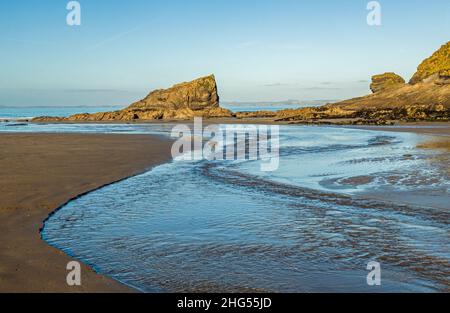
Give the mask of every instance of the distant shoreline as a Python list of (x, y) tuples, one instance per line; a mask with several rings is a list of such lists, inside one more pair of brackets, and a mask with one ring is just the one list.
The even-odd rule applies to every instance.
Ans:
[[(450, 121), (443, 120), (417, 121), (406, 121), (392, 120), (390, 125), (379, 125), (367, 123), (353, 124), (353, 122), (357, 122), (359, 119), (326, 119), (314, 121), (299, 121), (297, 122), (278, 120), (268, 117), (241, 118), (229, 117), (225, 117), (221, 118), (203, 118), (203, 121), (208, 124), (259, 124), (282, 125), (298, 125), (333, 126), (341, 126), (361, 128), (369, 127), (392, 128), (409, 126), (420, 127), (430, 126), (433, 127), (441, 125), (450, 127)], [(193, 119), (187, 119), (183, 120), (175, 119), (165, 119), (126, 121), (127, 120), (95, 121), (80, 120), (74, 121), (67, 120), (61, 121), (33, 121), (32, 118), (16, 118), (4, 119), (0, 118), (0, 122), (15, 122), (35, 124), (101, 124), (109, 125), (114, 124), (170, 124), (187, 124), (192, 123)]]

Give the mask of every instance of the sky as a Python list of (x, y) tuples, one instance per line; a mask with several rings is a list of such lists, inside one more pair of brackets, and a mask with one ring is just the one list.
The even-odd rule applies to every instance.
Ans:
[(132, 0), (79, 0), (81, 7), (81, 26), (69, 26), (66, 21), (68, 0), (18, 0), (0, 2), (0, 106), (21, 106), (126, 105), (143, 97), (153, 89), (166, 88), (176, 83), (211, 74), (216, 76), (222, 101), (265, 101), (333, 99), (345, 99), (369, 93), (370, 76), (392, 70), (409, 80), (419, 63), (450, 39), (450, 0), (381, 0), (381, 26), (369, 26), (367, 22), (367, 0)]

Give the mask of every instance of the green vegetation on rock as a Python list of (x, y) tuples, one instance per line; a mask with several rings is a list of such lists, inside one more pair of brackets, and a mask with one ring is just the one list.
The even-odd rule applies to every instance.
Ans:
[(416, 72), (410, 81), (410, 84), (416, 84), (433, 75), (436, 74), (449, 76), (450, 72), (450, 42), (448, 42), (444, 45), (430, 57), (423, 61), (419, 66)]

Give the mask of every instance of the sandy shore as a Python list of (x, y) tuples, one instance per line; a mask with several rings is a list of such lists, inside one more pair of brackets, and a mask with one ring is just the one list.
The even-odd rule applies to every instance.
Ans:
[(153, 166), (169, 160), (170, 154), (170, 141), (160, 138), (143, 135), (89, 135), (67, 134), (0, 134), (0, 144), (2, 148), (0, 154), (1, 175), (0, 182), (0, 292), (128, 292), (132, 290), (110, 279), (97, 274), (86, 266), (82, 266), (82, 287), (69, 287), (66, 283), (66, 265), (71, 259), (62, 252), (47, 245), (40, 237), (40, 229), (50, 213), (74, 197), (105, 185), (140, 173)]
[[(169, 160), (171, 143), (165, 139), (144, 135), (116, 135), (46, 134), (0, 134), (0, 142), (2, 149), (0, 153), (1, 176), (0, 181), (0, 226), (2, 230), (0, 234), (0, 292), (127, 292), (134, 291), (106, 277), (97, 274), (87, 267), (82, 267), (82, 287), (69, 287), (66, 283), (66, 265), (71, 259), (62, 252), (49, 246), (41, 240), (39, 231), (45, 219), (56, 209), (77, 196), (105, 185), (142, 172), (151, 167)], [(351, 127), (364, 129), (403, 132), (413, 132), (431, 136), (419, 147), (424, 148), (450, 150), (450, 123), (424, 124), (426, 125), (377, 126)], [(448, 160), (439, 161), (448, 171)]]
[(419, 148), (430, 149), (436, 149), (441, 150), (450, 151), (450, 122), (430, 122), (428, 123), (416, 123), (400, 124), (396, 126), (351, 126), (350, 128), (364, 129), (371, 130), (380, 131), (403, 132), (410, 132), (422, 135), (428, 135), (428, 140), (422, 143), (418, 146)]
[(351, 128), (355, 128), (373, 130), (377, 130), (399, 132), (411, 132), (415, 133), (422, 134), (445, 137), (450, 136), (450, 122), (430, 122), (426, 123), (409, 123), (399, 124), (395, 126), (348, 126)]

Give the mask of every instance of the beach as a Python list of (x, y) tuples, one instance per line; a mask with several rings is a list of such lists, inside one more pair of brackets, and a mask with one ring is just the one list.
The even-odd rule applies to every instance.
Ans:
[(22, 1), (0, 1), (3, 26), (0, 84), (0, 292), (9, 298), (22, 294), (79, 294), (150, 294), (150, 305), (184, 310), (245, 309), (266, 310), (298, 306), (298, 299), (279, 300), (271, 294), (393, 294), (450, 293), (450, 70), (450, 1), (397, 1), (396, 6), (383, 1), (333, 1), (183, 1), (116, 1), (104, 7), (99, 0), (59, 2), (44, 0), (37, 6), (25, 6)]
[[(171, 174), (182, 171), (178, 179), (185, 177), (186, 182), (180, 181), (180, 186), (189, 186), (185, 193), (193, 198), (191, 211), (201, 207), (206, 194), (211, 194), (211, 203), (215, 201), (213, 188), (197, 195), (196, 176), (188, 170), (184, 175), (184, 166), (167, 171), (163, 168), (143, 179), (149, 186), (143, 186), (137, 181), (131, 181), (129, 185), (111, 184), (147, 171), (151, 168), (169, 161), (171, 142), (166, 138), (150, 135), (127, 134), (123, 135), (110, 134), (42, 133), (19, 133), (5, 133), (0, 135), (0, 142), (3, 148), (0, 157), (2, 169), (1, 189), (0, 226), (3, 230), (0, 242), (0, 292), (92, 292), (177, 291), (189, 291), (210, 290), (221, 291), (254, 290), (232, 281), (222, 285), (214, 285), (218, 282), (199, 282), (192, 285), (188, 283), (199, 278), (195, 276), (183, 278), (179, 277), (178, 266), (169, 267), (170, 261), (179, 264), (192, 262), (191, 267), (198, 267), (195, 244), (193, 244), (190, 258), (178, 259), (178, 250), (173, 251), (173, 258), (152, 259), (162, 252), (151, 248), (160, 246), (159, 240), (166, 242), (167, 238), (160, 238), (157, 234), (166, 231), (165, 226), (153, 237), (154, 228), (165, 223), (164, 210), (174, 207), (169, 204), (160, 207), (161, 202), (177, 201), (176, 195), (171, 196), (162, 182), (161, 189), (155, 187), (159, 180), (167, 181), (167, 186), (172, 186)], [(76, 234), (90, 227), (100, 227), (104, 221), (90, 218), (85, 220), (84, 214), (104, 215), (114, 219), (115, 213), (123, 222), (115, 221), (115, 227), (123, 227), (124, 234), (130, 227), (125, 217), (132, 212), (131, 219), (141, 210), (142, 218), (137, 220), (136, 228), (144, 220), (148, 218), (145, 208), (151, 198), (154, 205), (148, 207), (151, 214), (161, 214), (162, 220), (157, 219), (145, 228), (144, 233), (150, 239), (144, 239), (150, 253), (146, 258), (163, 268), (155, 278), (165, 282), (159, 289), (129, 287), (118, 282), (117, 275), (98, 274), (87, 265), (82, 264), (82, 286), (70, 288), (66, 283), (66, 264), (73, 259), (66, 255), (71, 253), (51, 241), (51, 236), (42, 241), (40, 231), (46, 221), (56, 210), (69, 202), (68, 208), (50, 224), (47, 234), (52, 234), (52, 225), (66, 226), (54, 221), (74, 218), (81, 225)], [(435, 124), (394, 127), (363, 127), (367, 129), (388, 132), (412, 132), (429, 137), (417, 148), (434, 149), (448, 149), (449, 124), (442, 123), (437, 128)], [(71, 205), (72, 200), (88, 193), (93, 195), (80, 202), (94, 200), (96, 202), (84, 206), (84, 212), (74, 215), (70, 212), (81, 203)], [(247, 201), (244, 192), (235, 194), (223, 203), (226, 207), (234, 200), (237, 211), (233, 213), (237, 216), (242, 213), (240, 206)], [(137, 201), (138, 205), (126, 201), (129, 186), (142, 186), (143, 203), (139, 204), (139, 198), (131, 197), (130, 201)], [(119, 242), (102, 241), (108, 248), (123, 245), (140, 247), (145, 242), (125, 241), (118, 233)], [(348, 201), (338, 196), (318, 193), (319, 200), (334, 207), (341, 201)], [(219, 183), (225, 178), (216, 174), (214, 169), (206, 167), (202, 170), (207, 178)], [(347, 127), (326, 127), (321, 129), (326, 132), (336, 133), (352, 131)], [(300, 225), (295, 216), (282, 214), (277, 217), (287, 219), (279, 222)], [(115, 193), (124, 195), (123, 212), (116, 212), (114, 206), (121, 201), (121, 196), (114, 200)], [(298, 199), (315, 197), (316, 193), (306, 189), (298, 195)], [(215, 254), (207, 244), (201, 258), (212, 258)], [(187, 218), (187, 224), (176, 226), (181, 231), (195, 231)], [(448, 159), (443, 157), (435, 160), (448, 171)], [(247, 216), (252, 222), (243, 228), (244, 234), (257, 216), (255, 212)], [(94, 191), (106, 185), (112, 186), (96, 196)], [(164, 247), (164, 253), (170, 253), (177, 245)], [(250, 176), (240, 183), (246, 186), (254, 179)], [(354, 223), (365, 223), (359, 221), (360, 212), (354, 216)], [(313, 224), (305, 228), (308, 233), (317, 226)], [(244, 253), (237, 247), (228, 253)], [(317, 251), (309, 249), (305, 255), (315, 255)], [(131, 262), (140, 262), (139, 258), (128, 256)], [(412, 252), (405, 252), (404, 257), (416, 257)], [(316, 273), (317, 278), (312, 281), (321, 281), (322, 273)], [(351, 205), (362, 206), (360, 200), (355, 200)], [(267, 199), (258, 205), (263, 206), (274, 199)], [(389, 197), (385, 194), (378, 199), (389, 201)], [(286, 132), (298, 126), (284, 126)], [(391, 285), (392, 290), (403, 290), (396, 285)], [(339, 221), (334, 218), (330, 222), (340, 226)], [(214, 259), (211, 264), (221, 263), (221, 259)], [(79, 238), (68, 231), (69, 238)], [(338, 229), (330, 229), (330, 233), (343, 231)], [(149, 264), (144, 264), (138, 268), (146, 269)], [(190, 211), (182, 205), (181, 212)], [(292, 275), (279, 272), (280, 277)], [(224, 231), (217, 229), (219, 238)], [(383, 243), (375, 241), (375, 245), (383, 246)], [(223, 218), (233, 215), (228, 211)], [(306, 127), (314, 132), (316, 127)], [(396, 255), (390, 262), (397, 262)], [(144, 272), (140, 278), (150, 274)], [(104, 204), (106, 211), (101, 213)], [(237, 183), (235, 176), (231, 181)], [(324, 246), (331, 244), (326, 240)], [(85, 237), (89, 242), (89, 233)], [(208, 214), (208, 209), (201, 216)], [(438, 276), (443, 277), (438, 269)], [(349, 285), (356, 282), (349, 280)], [(215, 231), (209, 228), (204, 231)], [(240, 235), (236, 238), (246, 238)], [(292, 253), (297, 253), (298, 247)]]
[[(450, 123), (446, 122), (431, 122), (427, 123), (404, 123), (397, 126), (368, 126), (354, 127), (357, 129), (362, 129), (380, 131), (403, 132), (407, 132), (419, 134), (428, 136), (429, 140), (425, 141), (418, 146), (419, 148), (428, 149), (433, 149), (446, 151), (450, 151)], [(443, 163), (448, 172), (449, 163)]]
[(69, 287), (66, 283), (66, 265), (71, 259), (62, 252), (50, 246), (40, 238), (40, 229), (50, 214), (73, 198), (106, 185), (143, 172), (170, 159), (170, 141), (158, 137), (145, 135), (55, 134), (35, 134), (0, 134), (1, 151), (0, 156), (1, 171), (0, 188), (0, 226), (1, 230), (0, 251), (0, 292), (131, 292), (131, 289), (113, 280), (97, 274), (87, 266), (82, 265), (82, 285), (78, 287)]

